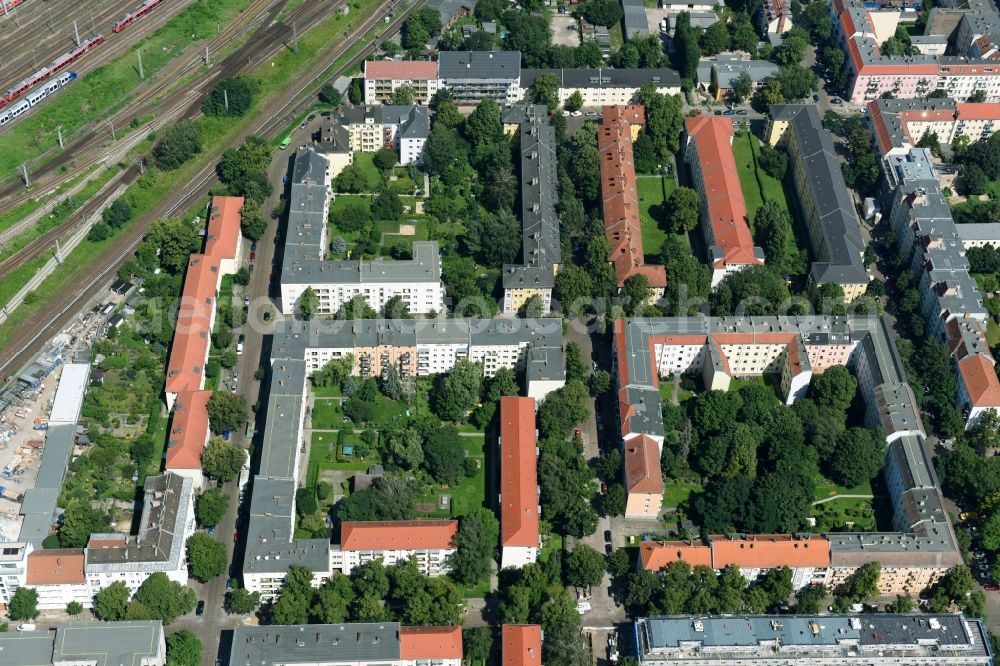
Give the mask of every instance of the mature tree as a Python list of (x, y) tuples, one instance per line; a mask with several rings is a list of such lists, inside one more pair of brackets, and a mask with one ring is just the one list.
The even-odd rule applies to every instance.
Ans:
[(348, 619), (350, 605), (354, 599), (354, 591), (351, 579), (343, 574), (335, 573), (315, 592), (314, 600), (310, 609), (311, 620), (323, 624), (335, 624), (343, 622)]
[(808, 43), (806, 39), (799, 35), (790, 35), (785, 37), (780, 45), (772, 50), (771, 55), (771, 59), (782, 67), (799, 64), (802, 60), (808, 47)]
[(567, 556), (565, 566), (567, 583), (574, 586), (583, 588), (600, 584), (605, 572), (606, 562), (603, 554), (586, 544), (580, 543)]
[(788, 289), (781, 275), (767, 266), (752, 266), (743, 270), (731, 273), (725, 277), (716, 290), (712, 292), (709, 299), (715, 313), (724, 315), (739, 314), (750, 316), (766, 316), (776, 314), (789, 297)]
[(304, 320), (311, 320), (318, 309), (319, 303), (319, 296), (311, 286), (305, 289), (300, 296), (299, 301), (299, 312)]
[(640, 315), (653, 294), (649, 284), (648, 278), (642, 274), (635, 274), (627, 278), (623, 283), (621, 290), (622, 301), (629, 315), (634, 316)]
[(450, 557), (451, 574), (454, 579), (464, 585), (474, 585), (491, 574), (494, 556), (499, 538), (499, 525), (493, 512), (484, 508), (479, 508), (469, 515), (462, 518), (455, 539), (456, 552)]
[(833, 282), (829, 282), (820, 285), (815, 288), (813, 295), (813, 305), (814, 309), (817, 314), (831, 315), (846, 315), (845, 293), (842, 286)]
[(669, 212), (666, 218), (667, 225), (666, 232), (677, 234), (683, 234), (691, 231), (697, 227), (699, 222), (699, 197), (697, 192), (690, 188), (681, 186), (674, 190), (667, 199), (666, 205)]
[(258, 592), (250, 592), (243, 588), (235, 588), (228, 593), (225, 598), (224, 607), (227, 613), (232, 614), (249, 614), (255, 612), (260, 604), (260, 596)]
[(76, 601), (72, 601), (67, 604), (66, 609), (66, 613), (71, 616), (78, 616), (82, 613), (84, 609), (81, 603)]
[(253, 241), (260, 240), (266, 232), (267, 228), (267, 222), (258, 204), (254, 199), (246, 198), (241, 209), (241, 229), (242, 235)]
[(424, 449), (424, 465), (433, 478), (440, 483), (451, 485), (457, 484), (464, 477), (464, 468), (465, 450), (461, 443), (461, 437), (456, 427), (450, 424), (443, 424), (425, 434)]
[(665, 95), (658, 93), (654, 84), (646, 84), (640, 88), (637, 98), (639, 102), (646, 107), (646, 131), (657, 150), (662, 160), (668, 161), (671, 157), (680, 147), (680, 138), (683, 125), (682, 100), (680, 96), (672, 95)]
[(880, 433), (876, 433), (864, 428), (852, 428), (839, 435), (834, 454), (828, 464), (828, 474), (832, 480), (841, 485), (851, 487), (867, 482), (877, 475), (884, 463), (884, 441)]
[(38, 602), (38, 593), (35, 588), (22, 586), (17, 589), (11, 598), (8, 609), (8, 613), (11, 620), (33, 620), (39, 615)]
[(785, 102), (781, 82), (775, 78), (768, 81), (756, 89), (751, 99), (751, 104), (754, 109), (762, 113), (767, 113), (771, 105), (781, 104)]
[(876, 561), (864, 564), (843, 584), (834, 591), (835, 596), (845, 598), (855, 602), (861, 602), (879, 596), (879, 582), (881, 574), (881, 564)]
[(202, 453), (201, 458), (203, 472), (209, 477), (227, 482), (235, 479), (246, 462), (246, 451), (240, 447), (230, 443), (220, 438), (212, 438)]
[(472, 216), (466, 224), (466, 232), (464, 240), (476, 261), (485, 266), (498, 268), (515, 260), (520, 250), (521, 242), (521, 222), (508, 210), (501, 210), (495, 214), (482, 211)]
[(196, 507), (196, 516), (199, 524), (203, 527), (213, 527), (219, 524), (227, 511), (229, 503), (229, 496), (222, 491), (216, 488), (210, 488), (203, 493), (197, 498)]
[(622, 484), (618, 483), (611, 483), (602, 501), (602, 508), (604, 516), (617, 516), (624, 515), (627, 504), (627, 495)]
[(796, 614), (810, 615), (820, 612), (821, 606), (821, 602), (827, 597), (827, 590), (825, 586), (821, 585), (808, 585), (796, 591), (796, 602), (793, 609)]
[(211, 431), (218, 434), (239, 429), (247, 422), (247, 408), (245, 396), (216, 391), (210, 398), (207, 404), (207, 409)]
[(701, 33), (700, 44), (702, 53), (707, 56), (712, 56), (729, 49), (730, 43), (730, 38), (728, 28), (725, 21), (718, 21)]
[(312, 572), (307, 568), (297, 565), (291, 565), (289, 569), (279, 597), (274, 603), (271, 610), (273, 623), (283, 625), (307, 623), (309, 618), (309, 609), (314, 595), (314, 591), (311, 585), (312, 579)]
[(588, 304), (592, 288), (591, 277), (587, 271), (572, 263), (562, 264), (555, 280), (554, 296), (564, 312), (574, 312), (579, 306)]
[(473, 148), (474, 153), (478, 153), (485, 147), (497, 144), (504, 140), (503, 127), (501, 121), (501, 111), (499, 105), (490, 97), (480, 102), (470, 115), (466, 119), (464, 125), (464, 132)]
[(202, 110), (205, 115), (218, 116), (243, 116), (249, 109), (253, 100), (253, 92), (248, 82), (241, 77), (220, 79), (202, 103)]
[(765, 259), (768, 263), (780, 265), (786, 253), (787, 242), (791, 235), (791, 223), (787, 212), (776, 200), (768, 199), (755, 213), (753, 222), (754, 230), (754, 238), (758, 239), (765, 255)]
[[(507, 50), (522, 52), (522, 66), (536, 68), (545, 66), (551, 45), (551, 35), (548, 24), (548, 20), (542, 15), (533, 15), (526, 11), (511, 10), (504, 13), (502, 20), (507, 30), (505, 45)], [(539, 2), (538, 11), (542, 8)]]
[(479, 400), (482, 387), (482, 365), (464, 360), (459, 360), (448, 374), (437, 376), (431, 395), (431, 406), (435, 413), (442, 419), (448, 421), (461, 421)]
[(990, 181), (981, 167), (976, 164), (969, 164), (964, 167), (956, 183), (957, 190), (962, 194), (968, 196), (977, 196), (982, 194), (986, 191), (986, 187)]
[(296, 502), (297, 512), (302, 516), (309, 516), (315, 513), (318, 509), (315, 488), (311, 486), (300, 488), (296, 491)]
[(87, 234), (87, 240), (93, 243), (100, 243), (111, 237), (113, 233), (112, 228), (107, 224), (103, 222), (98, 222), (93, 224)]
[(379, 314), (372, 308), (368, 304), (366, 297), (362, 294), (357, 294), (347, 301), (342, 303), (335, 316), (337, 320), (375, 319)]
[(492, 654), (493, 648), (493, 635), (490, 627), (475, 627), (471, 628), (464, 628), (462, 632), (464, 658), (472, 662), (486, 662)]
[(111, 205), (102, 212), (102, 220), (111, 227), (115, 229), (123, 227), (132, 217), (132, 210), (128, 203), (121, 199), (116, 199)]
[(424, 147), (423, 160), (423, 168), (432, 175), (442, 175), (452, 166), (460, 163), (459, 160), (464, 160), (465, 152), (460, 146), (459, 139), (454, 131), (443, 123), (439, 122), (433, 125)]
[(201, 247), (201, 240), (193, 226), (186, 222), (178, 219), (167, 219), (154, 222), (147, 233), (146, 240), (150, 246), (159, 250), (159, 265), (173, 274), (182, 273), (188, 263), (189, 255)]
[(64, 512), (58, 534), (60, 546), (64, 548), (85, 548), (91, 534), (105, 532), (108, 527), (107, 517), (104, 513), (91, 507), (89, 503), (71, 503)]
[(166, 660), (167, 666), (198, 666), (201, 660), (203, 644), (194, 634), (187, 630), (181, 630), (170, 635), (166, 639)]
[(857, 381), (845, 366), (836, 365), (826, 369), (823, 373), (813, 376), (810, 386), (810, 396), (816, 404), (822, 407), (829, 407), (842, 411), (846, 411), (853, 401), (857, 388)]
[(390, 171), (396, 166), (397, 160), (396, 154), (392, 149), (386, 148), (382, 148), (375, 152), (372, 158), (374, 166), (384, 173), (388, 173)]
[(744, 70), (739, 73), (736, 78), (731, 81), (730, 86), (730, 95), (737, 104), (741, 104), (750, 97), (753, 89), (753, 82), (748, 72)]
[(785, 100), (792, 101), (804, 99), (818, 89), (818, 78), (814, 71), (797, 64), (793, 64), (781, 68), (775, 80), (779, 83), (782, 96)]
[(538, 76), (532, 83), (530, 87), (530, 92), (531, 100), (537, 104), (542, 104), (548, 107), (549, 111), (553, 111), (559, 106), (559, 91), (560, 83), (558, 77), (553, 74), (546, 73)]
[[(565, 109), (572, 112), (578, 111), (583, 105), (584, 100), (579, 90), (572, 93), (567, 99), (564, 105)], [(592, 42), (584, 42), (588, 44)]]
[(696, 34), (691, 24), (689, 11), (682, 11), (677, 17), (675, 23), (675, 29), (673, 41), (674, 45), (674, 51), (671, 64), (678, 72), (683, 80), (694, 81), (698, 62), (701, 56), (701, 52)]
[(202, 150), (202, 142), (198, 126), (191, 122), (185, 121), (166, 126), (159, 134), (159, 138), (153, 149), (153, 156), (154, 162), (158, 168), (169, 171), (175, 169)]
[(194, 610), (196, 602), (195, 592), (175, 581), (171, 581), (164, 572), (153, 572), (139, 587), (135, 595), (135, 601), (142, 605), (150, 614), (150, 619), (159, 619), (165, 624), (170, 624), (178, 617)]
[(94, 613), (99, 620), (108, 621), (124, 620), (131, 593), (124, 581), (116, 581), (96, 593), (94, 597)]
[(340, 106), (342, 102), (342, 94), (331, 82), (323, 86), (318, 94), (319, 100), (324, 103), (336, 108)]
[(412, 86), (405, 84), (395, 89), (392, 94), (391, 99), (392, 104), (402, 106), (408, 106), (414, 104), (414, 90)]
[(655, 172), (660, 162), (660, 158), (652, 141), (646, 132), (641, 132), (633, 145), (633, 153), (635, 168), (638, 173), (650, 174)]
[(623, 13), (620, 3), (615, 0), (585, 0), (579, 7), (580, 14), (591, 24), (610, 27), (621, 20)]
[(539, 425), (542, 436), (546, 438), (553, 437), (561, 439), (568, 437), (573, 427), (584, 420), (588, 416), (586, 407), (589, 392), (585, 384), (580, 380), (570, 382), (551, 393), (541, 405), (538, 412)]
[(375, 219), (392, 221), (397, 220), (403, 215), (404, 209), (403, 204), (398, 194), (391, 189), (385, 188), (374, 199), (372, 205), (372, 212)]

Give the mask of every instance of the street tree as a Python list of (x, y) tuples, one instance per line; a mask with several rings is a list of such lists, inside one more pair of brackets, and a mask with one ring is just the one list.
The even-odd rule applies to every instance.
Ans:
[(202, 453), (201, 459), (203, 472), (209, 477), (227, 482), (236, 478), (246, 461), (246, 453), (244, 449), (216, 437), (211, 439)]
[(202, 532), (197, 532), (187, 539), (186, 549), (188, 564), (191, 575), (197, 580), (204, 583), (220, 575), (226, 570), (227, 562), (227, 555), (225, 545)]
[(81, 603), (76, 601), (72, 601), (67, 604), (66, 609), (66, 613), (71, 616), (78, 616), (84, 611), (83, 607)]
[(741, 71), (734, 80), (730, 83), (730, 94), (736, 104), (741, 104), (750, 97), (753, 89), (753, 81), (747, 71)]
[(304, 320), (311, 320), (318, 310), (319, 304), (319, 296), (311, 286), (303, 291), (299, 299), (299, 312)]
[(493, 636), (491, 627), (472, 627), (470, 628), (464, 628), (462, 632), (463, 651), (464, 659), (474, 662), (486, 662), (492, 654), (493, 648)]
[(212, 394), (207, 404), (207, 409), (211, 431), (216, 434), (237, 430), (245, 424), (247, 419), (247, 406), (245, 397), (239, 394), (233, 394), (222, 391), (217, 391)]
[(203, 648), (203, 644), (194, 634), (187, 630), (181, 630), (170, 635), (166, 639), (166, 660), (167, 666), (200, 666)]
[(178, 617), (194, 610), (196, 602), (195, 591), (171, 580), (162, 572), (158, 571), (151, 574), (140, 586), (135, 595), (135, 603), (141, 604), (149, 613), (149, 619), (159, 619), (165, 624), (170, 624)]
[(567, 556), (565, 564), (567, 583), (576, 587), (584, 588), (598, 585), (603, 578), (606, 566), (605, 558), (602, 554), (587, 544), (579, 543)]
[(343, 622), (348, 619), (349, 608), (354, 599), (354, 592), (351, 580), (348, 576), (335, 572), (314, 594), (314, 599), (309, 612), (312, 621), (324, 624), (335, 624)]
[(38, 593), (36, 588), (22, 586), (17, 589), (12, 596), (9, 604), (8, 613), (11, 620), (33, 620), (39, 615), (38, 602)]
[(199, 496), (196, 503), (196, 517), (200, 525), (207, 528), (214, 527), (220, 523), (225, 514), (229, 504), (229, 496), (222, 491), (216, 488), (210, 488)]
[(108, 621), (119, 621), (124, 619), (131, 593), (124, 581), (116, 581), (96, 593), (94, 597), (94, 613), (99, 620)]
[(249, 614), (255, 612), (260, 604), (260, 596), (258, 592), (250, 592), (244, 588), (235, 588), (228, 593), (223, 606), (228, 614)]

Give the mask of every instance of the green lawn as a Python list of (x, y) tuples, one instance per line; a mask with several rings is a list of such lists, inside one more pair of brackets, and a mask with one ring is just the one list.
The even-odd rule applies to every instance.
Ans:
[(659, 257), (661, 249), (668, 236), (661, 225), (665, 223), (666, 213), (665, 203), (670, 194), (677, 186), (673, 177), (668, 178), (660, 176), (638, 176), (637, 181), (637, 194), (639, 202), (644, 255), (659, 264)]
[(821, 532), (831, 531), (847, 527), (863, 531), (873, 529), (876, 523), (875, 514), (870, 499), (845, 498), (835, 500), (819, 505), (812, 506), (811, 514), (816, 520), (815, 530)]
[(851, 488), (839, 486), (824, 478), (821, 477), (817, 479), (814, 500), (817, 500), (844, 495), (865, 495), (872, 496), (872, 491), (871, 484), (867, 483)]
[(987, 327), (986, 334), (988, 343), (991, 348), (1000, 343), (1000, 326), (990, 317), (987, 322)]
[(689, 498), (691, 494), (698, 492), (703, 488), (699, 483), (676, 480), (667, 480), (665, 483), (662, 506), (665, 508), (675, 509)]
[(312, 386), (311, 384), (310, 388), (315, 397), (320, 398), (332, 398), (341, 396), (341, 391), (339, 385), (320, 387)]
[(483, 506), (485, 498), (485, 471), (484, 448), (485, 437), (468, 437), (462, 436), (463, 445), (470, 457), (480, 461), (480, 465), (474, 477), (465, 477), (457, 486), (445, 488), (437, 484), (433, 484), (428, 491), (418, 497), (418, 503), (433, 503), (435, 507), (440, 507), (439, 499), (442, 494), (449, 494), (451, 498), (451, 512), (445, 511), (437, 508), (433, 511), (421, 514), (428, 517), (455, 517), (466, 515)]
[(312, 414), (312, 427), (318, 429), (333, 429), (343, 427), (343, 412), (339, 400), (321, 399), (315, 399)]
[(353, 164), (366, 178), (368, 191), (373, 192), (379, 191), (383, 180), (381, 172), (375, 166), (373, 162), (374, 153), (366, 153), (356, 152), (353, 156)]

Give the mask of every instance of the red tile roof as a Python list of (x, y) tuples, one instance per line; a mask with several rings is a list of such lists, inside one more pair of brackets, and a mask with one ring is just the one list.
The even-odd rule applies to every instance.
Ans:
[(962, 359), (958, 362), (959, 372), (970, 398), (973, 407), (1000, 407), (1000, 384), (993, 366), (988, 358), (980, 354), (973, 354)]
[(26, 586), (53, 584), (81, 584), (85, 583), (84, 565), (85, 557), (82, 549), (53, 549), (51, 550), (33, 550), (27, 558)]
[(645, 265), (631, 134), (629, 125), (644, 118), (644, 108), (640, 106), (604, 106), (603, 111), (603, 123), (598, 135), (598, 148), (601, 155), (600, 166), (604, 223), (610, 249), (608, 260), (613, 263), (618, 287), (631, 276), (640, 274), (646, 277), (650, 286), (654, 288), (663, 288), (667, 284), (664, 266)]
[(204, 390), (202, 391), (184, 391), (179, 393), (175, 403), (167, 444), (165, 470), (186, 469), (201, 469), (200, 457), (208, 438), (209, 424), (207, 409), (207, 403), (213, 391)]
[(964, 103), (958, 102), (957, 107), (958, 118), (961, 120), (996, 120), (1000, 119), (1000, 104), (994, 103)]
[(412, 521), (367, 521), (343, 522), (341, 528), (341, 549), (345, 551), (369, 550), (382, 551), (431, 550), (442, 550), (454, 548), (453, 540), (458, 528), (458, 522), (454, 520), (414, 520)]
[(438, 63), (433, 61), (365, 61), (365, 79), (417, 80), (438, 79)]
[(727, 117), (702, 115), (685, 119), (685, 124), (688, 135), (693, 142), (699, 163), (706, 208), (715, 246), (722, 250), (722, 257), (715, 260), (715, 266), (759, 264), (763, 263), (755, 254), (754, 245), (749, 228), (746, 208), (731, 142), (734, 132), (731, 119)]
[(626, 489), (629, 493), (654, 494), (662, 494), (664, 488), (660, 466), (660, 454), (659, 447), (656, 441), (644, 434), (629, 440), (624, 444), (625, 453), (624, 457)]
[(744, 539), (730, 539), (724, 536), (712, 537), (711, 546), (713, 561), (713, 568), (721, 569), (732, 564), (744, 569), (759, 568), (767, 569), (785, 566), (796, 568), (826, 568), (830, 566), (830, 545), (826, 538), (819, 536), (800, 539), (785, 535), (749, 535)]
[(175, 334), (167, 367), (165, 393), (178, 393), (182, 391), (195, 391), (203, 388), (204, 368), (210, 344), (211, 323), (216, 304), (215, 296), (220, 276), (218, 259), (199, 254), (193, 254), (189, 262), (179, 306)]
[(405, 661), (424, 660), (442, 660), (463, 659), (463, 653), (462, 634), (461, 627), (432, 627), (400, 627), (400, 658)]
[(205, 254), (220, 259), (235, 259), (238, 252), (241, 235), (241, 217), (240, 212), (244, 202), (244, 197), (220, 196), (214, 196), (211, 201), (209, 218), (207, 224)]
[(535, 402), (533, 398), (515, 397), (502, 397), (500, 401), (501, 475), (501, 546), (537, 547), (539, 540), (538, 495), (535, 422)]
[(711, 547), (702, 543), (674, 542), (653, 542), (647, 541), (640, 544), (640, 561), (643, 569), (649, 571), (657, 571), (665, 568), (674, 561), (683, 561), (692, 566), (712, 566)]
[(541, 627), (537, 625), (510, 625), (504, 624), (502, 628), (502, 666), (541, 666), (542, 662), (541, 655)]

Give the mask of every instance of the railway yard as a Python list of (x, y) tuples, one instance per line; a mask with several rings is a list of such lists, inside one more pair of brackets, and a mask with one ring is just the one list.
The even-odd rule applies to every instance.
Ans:
[[(289, 47), (293, 21), (300, 36), (335, 12), (344, 3), (304, 2), (277, 23), (274, 19), (286, 4), (279, 0), (250, 2), (237, 25), (229, 25), (211, 41), (210, 52), (221, 52), (251, 29), (251, 35), (212, 68), (201, 67), (201, 63), (175, 59), (171, 74), (144, 88), (139, 86), (134, 102), (117, 117), (121, 127), (134, 118), (154, 112), (156, 125), (193, 118), (200, 114), (200, 98), (191, 91), (207, 90), (213, 81), (248, 70)], [(74, 283), (73, 288), (50, 296), (47, 307), (21, 322), (7, 347), (9, 352), (0, 356), (0, 373), (7, 374), (30, 358), (44, 340), (54, 334), (112, 277), (122, 261), (135, 249), (152, 220), (186, 211), (206, 194), (216, 179), (214, 162), (193, 175), (185, 185), (158, 203), (144, 219), (129, 227), (103, 251), (100, 266), (90, 280)], [(381, 13), (366, 18), (347, 38), (332, 46), (330, 55), (312, 66), (285, 95), (273, 100), (239, 136), (275, 136), (311, 103), (308, 94), (364, 56), (356, 47), (359, 40), (381, 24)], [(94, 131), (87, 134), (34, 171), (35, 188), (53, 188), (89, 170), (121, 151), (103, 132)], [(90, 202), (77, 214), (30, 242), (20, 251), (0, 261), (0, 279), (39, 256), (50, 255), (57, 239), (67, 236), (101, 202)], [(133, 162), (111, 180), (105, 191), (134, 182), (142, 168)], [(0, 208), (17, 205), (29, 195), (21, 185), (15, 184), (0, 194)], [(171, 82), (194, 70), (183, 89), (171, 91)], [(400, 29), (401, 17), (381, 30), (387, 34)], [(331, 72), (330, 62), (338, 62), (348, 53), (352, 57)], [(67, 155), (75, 166), (65, 170)]]

